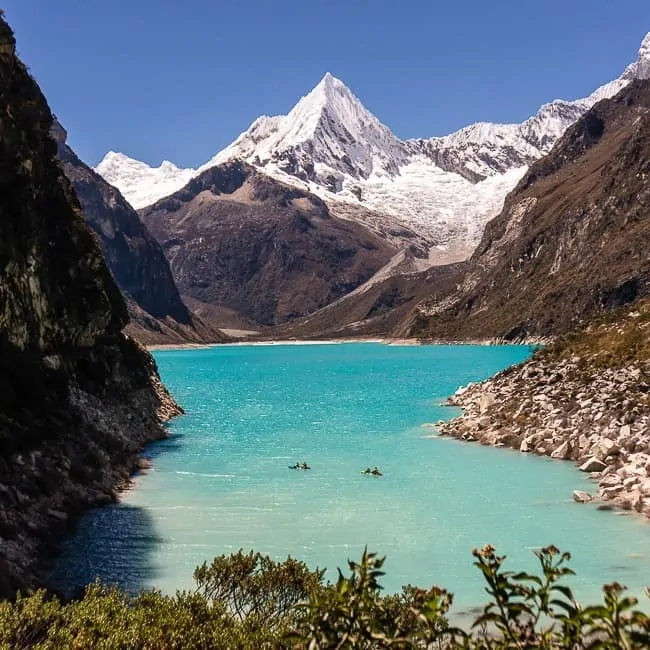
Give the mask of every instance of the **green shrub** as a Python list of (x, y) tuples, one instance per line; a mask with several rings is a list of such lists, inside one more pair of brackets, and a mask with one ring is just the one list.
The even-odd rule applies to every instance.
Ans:
[(171, 596), (151, 590), (132, 597), (114, 587), (90, 584), (82, 598), (63, 603), (41, 590), (27, 596), (18, 595), (14, 602), (0, 602), (0, 648), (9, 650), (100, 649), (121, 650), (230, 649), (247, 650), (270, 649), (299, 650), (406, 649), (425, 648), (478, 650), (553, 649), (633, 650), (650, 647), (650, 618), (637, 608), (638, 603), (618, 583), (603, 586), (603, 603), (582, 607), (563, 580), (574, 573), (567, 565), (571, 557), (552, 546), (536, 551), (540, 566), (539, 575), (504, 570), (505, 559), (488, 546), (472, 552), (490, 598), (481, 613), (465, 631), (449, 623), (453, 596), (437, 586), (426, 590), (408, 585), (399, 594), (383, 595), (380, 583), (384, 559), (365, 550), (359, 562), (348, 561), (348, 576), (339, 571), (336, 583), (323, 583), (324, 572), (291, 558), (280, 563), (254, 552), (221, 556), (195, 570), (196, 589)]

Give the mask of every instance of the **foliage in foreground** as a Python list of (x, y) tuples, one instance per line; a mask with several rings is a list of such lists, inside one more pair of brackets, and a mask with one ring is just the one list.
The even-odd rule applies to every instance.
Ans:
[(359, 563), (349, 562), (349, 575), (339, 572), (336, 584), (323, 583), (324, 571), (312, 571), (303, 563), (290, 558), (282, 563), (252, 552), (219, 557), (195, 570), (196, 590), (167, 596), (155, 591), (132, 596), (97, 583), (87, 588), (83, 598), (64, 603), (42, 591), (0, 604), (0, 648), (77, 649), (249, 649), (270, 648), (303, 650), (329, 649), (438, 648), (482, 650), (517, 649), (633, 649), (650, 647), (650, 617), (636, 609), (637, 600), (624, 595), (624, 588), (617, 584), (604, 585), (602, 604), (582, 607), (562, 580), (574, 572), (566, 566), (570, 556), (551, 546), (536, 552), (540, 565), (539, 575), (503, 570), (505, 557), (497, 555), (492, 546), (474, 551), (475, 563), (484, 578), (489, 600), (478, 617), (463, 631), (448, 620), (453, 596), (437, 586), (425, 591), (408, 585), (398, 595), (381, 595), (380, 581), (384, 559), (365, 551)]

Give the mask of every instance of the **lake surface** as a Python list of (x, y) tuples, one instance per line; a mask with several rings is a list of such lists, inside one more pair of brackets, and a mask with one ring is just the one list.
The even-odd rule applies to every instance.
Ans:
[[(170, 423), (171, 438), (148, 448), (154, 467), (136, 481), (120, 505), (99, 509), (84, 518), (55, 569), (55, 579), (69, 587), (99, 578), (132, 589), (156, 587), (169, 592), (192, 586), (193, 567), (217, 555), (253, 548), (283, 560), (289, 553), (313, 566), (327, 567), (331, 579), (348, 558), (359, 559), (364, 546), (386, 556), (384, 587), (394, 592), (407, 583), (444, 586), (454, 592), (456, 610), (478, 605), (486, 600), (479, 572), (472, 564), (471, 549), (490, 543), (511, 559), (511, 569), (535, 568), (534, 549), (552, 543), (572, 553), (577, 576), (572, 583), (581, 598), (595, 599), (603, 582), (617, 580), (639, 593), (650, 580), (650, 527), (642, 518), (597, 510), (596, 506), (575, 504), (570, 497), (574, 489), (593, 489), (593, 484), (571, 464), (437, 437), (423, 425), (458, 413), (440, 403), (460, 385), (487, 377), (526, 358), (532, 350), (523, 346), (392, 346), (370, 343), (347, 344), (238, 346), (155, 352), (162, 379), (188, 414)], [(385, 474), (382, 478), (360, 475), (365, 466), (379, 466)], [(305, 460), (312, 466), (311, 471), (294, 471), (287, 467)]]

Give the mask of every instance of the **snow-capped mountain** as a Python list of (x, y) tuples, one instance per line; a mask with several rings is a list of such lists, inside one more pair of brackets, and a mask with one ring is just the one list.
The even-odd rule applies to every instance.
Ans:
[(614, 95), (632, 79), (650, 77), (650, 32), (642, 42), (637, 60), (626, 68), (619, 78), (597, 89), (589, 97), (572, 101), (557, 100), (542, 106), (536, 114), (521, 124), (476, 123), (444, 137), (402, 141), (365, 108), (356, 96), (339, 80), (329, 74), (285, 116), (260, 117), (231, 144), (198, 169), (180, 169), (167, 162), (155, 169), (119, 154), (109, 153), (96, 170), (120, 190), (135, 207), (140, 208), (182, 187), (191, 177), (215, 165), (234, 159), (244, 160), (271, 176), (315, 193), (327, 201), (335, 213), (338, 206), (359, 205), (384, 215), (383, 230), (393, 224), (404, 225), (424, 236), (432, 246), (453, 247), (466, 251), (477, 243), (486, 222), (500, 211), (506, 194), (513, 188), (531, 163), (550, 151), (555, 142), (569, 126), (597, 101)]
[(555, 142), (565, 130), (598, 101), (615, 95), (632, 80), (650, 78), (650, 32), (641, 43), (636, 61), (629, 65), (618, 78), (601, 86), (586, 98), (570, 101), (558, 100), (542, 105), (537, 113), (520, 124), (499, 124), (482, 122), (473, 124), (447, 136), (427, 139), (417, 139), (406, 141), (412, 151), (423, 153), (443, 169), (457, 173), (474, 182), (518, 167), (527, 166), (549, 152)]
[(399, 173), (399, 168), (409, 162), (409, 153), (405, 144), (364, 107), (357, 97), (338, 79), (327, 72), (318, 85), (307, 95), (300, 100), (286, 117), (261, 117), (233, 143), (210, 160), (202, 169), (236, 158), (243, 158), (263, 167), (272, 166), (290, 175), (317, 183), (332, 192), (341, 192), (343, 181), (349, 178), (358, 180), (376, 176), (393, 176)]
[(169, 195), (183, 186), (197, 174), (193, 168), (181, 169), (169, 161), (164, 160), (159, 167), (151, 167), (145, 163), (113, 151), (109, 151), (95, 169), (107, 182), (118, 188), (130, 204), (137, 209), (153, 203), (160, 198)]
[(447, 136), (427, 139), (415, 139), (407, 142), (412, 152), (423, 154), (445, 171), (456, 173), (476, 184), (488, 177), (504, 173), (512, 169), (526, 167), (549, 151), (556, 140), (568, 126), (580, 117), (587, 108), (582, 100), (571, 102), (557, 100), (541, 107), (539, 112), (521, 124), (499, 124), (482, 122), (471, 125)]

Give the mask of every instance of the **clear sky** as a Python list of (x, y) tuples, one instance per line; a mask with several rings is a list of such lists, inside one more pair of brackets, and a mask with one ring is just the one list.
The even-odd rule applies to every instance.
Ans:
[(198, 166), (230, 142), (259, 115), (285, 113), (329, 71), (341, 79), (381, 121), (402, 138), (443, 135), (478, 120), (507, 122), (523, 120), (545, 102), (558, 98), (571, 99), (586, 95), (597, 86), (617, 76), (635, 57), (640, 41), (650, 29), (650, 0), (329, 0), (0, 0), (17, 37), (19, 53), (45, 92), (51, 106), (69, 132), (69, 141), (83, 160), (95, 165), (110, 148), (156, 165), (166, 158), (182, 166)]

